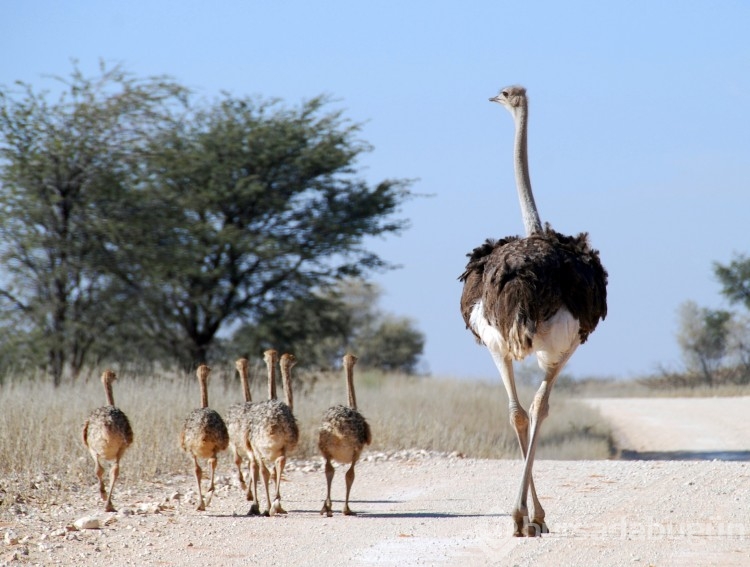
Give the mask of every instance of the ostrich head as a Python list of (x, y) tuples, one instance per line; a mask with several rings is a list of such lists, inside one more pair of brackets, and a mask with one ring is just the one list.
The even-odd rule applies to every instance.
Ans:
[(115, 372), (110, 369), (108, 369), (103, 372), (101, 379), (102, 383), (106, 385), (111, 383), (116, 380), (117, 376), (116, 376)]
[(264, 350), (263, 357), (267, 365), (275, 365), (278, 361), (278, 354), (276, 350), (272, 349)]
[(242, 357), (238, 359), (235, 363), (236, 368), (239, 373), (241, 374), (246, 371), (249, 365), (249, 362), (247, 358)]
[(489, 101), (498, 103), (504, 106), (514, 117), (518, 111), (527, 108), (526, 90), (523, 86), (513, 85), (502, 89), (497, 95), (489, 99)]
[(297, 360), (295, 355), (290, 353), (284, 353), (280, 358), (280, 363), (282, 366), (286, 366), (289, 370), (297, 364)]

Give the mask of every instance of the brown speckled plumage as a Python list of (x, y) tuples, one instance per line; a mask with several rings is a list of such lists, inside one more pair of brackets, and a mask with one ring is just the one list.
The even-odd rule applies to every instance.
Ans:
[[(106, 501), (105, 510), (109, 512), (115, 510), (112, 504), (112, 493), (114, 485), (119, 475), (119, 462), (126, 450), (133, 443), (133, 432), (129, 421), (125, 413), (114, 405), (112, 384), (116, 377), (115, 373), (110, 370), (105, 370), (102, 375), (101, 380), (103, 384), (108, 405), (95, 409), (83, 425), (82, 432), (82, 439), (84, 444), (88, 449), (95, 463), (95, 473), (99, 481), (99, 489), (101, 498)], [(100, 459), (113, 461), (110, 471), (110, 481), (109, 490), (105, 489), (103, 478), (104, 471)]]
[[(281, 505), (280, 486), (287, 455), (295, 449), (299, 440), (299, 429), (291, 408), (291, 368), (297, 362), (292, 354), (284, 354), (281, 358), (282, 375), (287, 403), (272, 399), (254, 404), (250, 412), (250, 433), (249, 440), (250, 448), (263, 478), (268, 506), (262, 515), (269, 515), (286, 512)], [(268, 369), (269, 395), (275, 395), (275, 366), (278, 360), (278, 354), (273, 348), (264, 352), (264, 359)], [(254, 474), (251, 488), (254, 494), (254, 503), (250, 511), (251, 515), (260, 513), (257, 491), (257, 475)], [(269, 481), (272, 470), (275, 472), (275, 481), (276, 493), (272, 503), (269, 491)]]
[(348, 406), (340, 404), (328, 409), (324, 415), (320, 426), (319, 447), (324, 454), (337, 455), (341, 458), (335, 458), (336, 462), (347, 463), (352, 462), (355, 452), (371, 442), (371, 433), (368, 423), (359, 411)]
[[(214, 491), (214, 479), (218, 453), (227, 449), (229, 442), (229, 436), (224, 420), (215, 410), (208, 408), (208, 401), (207, 384), (210, 367), (202, 365), (196, 370), (201, 390), (202, 407), (191, 411), (185, 420), (180, 439), (180, 447), (192, 456), (195, 466), (195, 474), (198, 486), (199, 505), (196, 510), (203, 510), (209, 504)], [(210, 482), (208, 490), (209, 498), (204, 502), (201, 485), (202, 470), (198, 463), (199, 458), (207, 459), (211, 471)]]
[(328, 409), (323, 417), (319, 432), (318, 446), (325, 460), (325, 468), (327, 484), (327, 494), (321, 513), (332, 517), (331, 486), (335, 470), (332, 464), (331, 460), (344, 464), (352, 463), (346, 474), (346, 496), (343, 511), (344, 515), (354, 515), (349, 506), (349, 497), (355, 474), (354, 468), (365, 445), (369, 445), (372, 440), (371, 430), (366, 420), (356, 408), (356, 398), (353, 382), (353, 368), (357, 361), (355, 355), (347, 354), (343, 359), (349, 402), (349, 406), (337, 405)]
[(237, 360), (235, 364), (240, 377), (245, 401), (231, 405), (226, 412), (225, 417), (230, 441), (229, 445), (233, 455), (233, 459), (237, 469), (240, 485), (248, 500), (253, 500), (254, 496), (253, 491), (248, 489), (242, 471), (242, 461), (247, 458), (249, 468), (256, 467), (255, 461), (248, 440), (250, 429), (253, 403), (251, 397), (248, 378), (249, 361), (244, 357)]

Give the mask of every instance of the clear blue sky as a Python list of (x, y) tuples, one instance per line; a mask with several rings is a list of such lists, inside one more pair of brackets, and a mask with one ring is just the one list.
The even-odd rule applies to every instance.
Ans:
[(566, 369), (575, 376), (630, 377), (681, 364), (676, 339), (678, 305), (689, 299), (709, 308), (725, 307), (711, 263), (730, 261), (734, 252), (750, 252), (750, 3), (743, 1), (514, 2), (502, 1), (263, 2), (243, 0), (214, 2), (142, 0), (124, 2), (27, 0), (5, 3), (0, 10), (0, 84), (20, 79), (42, 87), (44, 74), (68, 75), (73, 58), (93, 74), (100, 59), (121, 64), (138, 76), (166, 74), (210, 97), (221, 91), (281, 98), (290, 104), (327, 92), (352, 120), (366, 122), (361, 136), (375, 147), (362, 161), (362, 175), (373, 183), (388, 177), (417, 179), (412, 190), (434, 196), (409, 202), (402, 211), (412, 227), (400, 237), (371, 243), (384, 258), (404, 267), (375, 278), (384, 287), (382, 309), (412, 318), (427, 337), (424, 365), (433, 375), (493, 379), (498, 375), (485, 348), (477, 346), (464, 326), (458, 307), (465, 254), (485, 239), (523, 232), (512, 172), (512, 122), (508, 112), (486, 100), (506, 84), (524, 84), (530, 96), (529, 150), (532, 181), (541, 217), (562, 233), (588, 231), (610, 275), (608, 317), (575, 355)]

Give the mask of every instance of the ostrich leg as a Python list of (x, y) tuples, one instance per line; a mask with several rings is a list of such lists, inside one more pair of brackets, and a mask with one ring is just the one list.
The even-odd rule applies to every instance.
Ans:
[[(511, 424), (514, 428), (524, 461), (527, 459), (528, 443), (529, 417), (521, 405), (516, 390), (511, 358), (491, 351), (493, 358), (502, 378), (509, 400), (509, 411)], [(531, 491), (534, 514), (534, 522), (540, 526), (540, 533), (548, 533), (548, 529), (544, 521), (545, 513), (538, 499), (531, 473), (529, 473), (529, 484)], [(517, 504), (513, 512), (513, 518), (516, 525), (514, 536), (519, 537), (523, 536), (524, 525), (528, 523), (528, 512), (525, 491), (522, 508)]]
[[(527, 510), (526, 500), (529, 486), (533, 486), (532, 472), (536, 449), (542, 422), (547, 416), (549, 412), (549, 397), (558, 375), (577, 347), (575, 343), (572, 348), (566, 352), (554, 363), (546, 364), (546, 374), (535, 396), (530, 408), (531, 416), (529, 443), (526, 451), (524, 468), (521, 483), (514, 510), (514, 520), (519, 510)], [(533, 488), (532, 489), (532, 497), (534, 501), (534, 515), (532, 521), (526, 528), (526, 535), (531, 537), (540, 535), (549, 531), (544, 521), (544, 512), (535, 496)]]

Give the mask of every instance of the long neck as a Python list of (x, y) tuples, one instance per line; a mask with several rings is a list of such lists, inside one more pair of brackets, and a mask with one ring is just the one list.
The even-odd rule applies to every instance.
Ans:
[(268, 392), (269, 400), (273, 400), (277, 399), (275, 377), (275, 364), (272, 362), (268, 364)]
[(113, 388), (111, 380), (105, 379), (103, 382), (107, 401), (107, 405), (111, 406), (115, 406), (113, 394)]
[(527, 106), (520, 106), (514, 115), (515, 125), (514, 165), (517, 188), (526, 235), (529, 236), (534, 233), (542, 231), (541, 223), (534, 199), (531, 186), (528, 163), (527, 142), (527, 133), (528, 111)]
[(248, 379), (248, 374), (247, 367), (245, 364), (240, 370), (240, 376), (243, 392), (245, 402), (252, 402), (251, 395)]
[(281, 367), (282, 380), (285, 394), (286, 403), (289, 408), (293, 411), (293, 396), (291, 382), (291, 364), (287, 361), (283, 361)]
[(208, 397), (207, 378), (204, 376), (200, 376), (199, 379), (201, 394), (201, 408), (208, 408), (209, 403), (208, 401)]
[(356, 398), (353, 381), (353, 370), (354, 362), (345, 362), (346, 384), (347, 388), (348, 400), (349, 407), (353, 409), (357, 409), (357, 405)]

